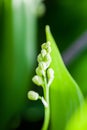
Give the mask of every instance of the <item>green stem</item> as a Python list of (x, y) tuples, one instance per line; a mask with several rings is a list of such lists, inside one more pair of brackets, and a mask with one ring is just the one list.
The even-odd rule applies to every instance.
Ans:
[(41, 130), (47, 130), (48, 128), (50, 116), (50, 112), (49, 99), (49, 87), (47, 86), (47, 82), (45, 77), (44, 80), (44, 84), (45, 82), (44, 86), (44, 90), (43, 88), (44, 93), (44, 97), (48, 105), (48, 107), (45, 107), (45, 111), (44, 122)]

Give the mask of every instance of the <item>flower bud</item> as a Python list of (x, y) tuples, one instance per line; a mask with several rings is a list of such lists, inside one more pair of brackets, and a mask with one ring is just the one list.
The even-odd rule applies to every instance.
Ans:
[(51, 48), (50, 45), (47, 49), (47, 52), (50, 53), (51, 52)]
[(50, 67), (47, 71), (47, 74), (48, 78), (54, 77), (54, 70), (51, 68)]
[(44, 58), (44, 61), (51, 63), (51, 57), (49, 53), (47, 53)]
[(46, 49), (46, 43), (43, 43), (41, 46), (42, 49)]
[(39, 66), (42, 70), (46, 70), (47, 68), (46, 63), (44, 62), (39, 62)]
[(47, 71), (48, 83), (48, 85), (49, 87), (52, 82), (54, 78), (54, 70), (51, 68), (50, 67)]
[(45, 71), (39, 67), (37, 67), (36, 70), (36, 74), (40, 76), (44, 75), (43, 76), (45, 75)]
[(41, 52), (42, 57), (44, 57), (46, 54), (47, 53), (45, 49), (42, 49)]
[(51, 51), (51, 47), (50, 46), (51, 44), (48, 40), (47, 45), (47, 49), (46, 49), (49, 54)]
[(38, 93), (33, 91), (29, 91), (28, 94), (28, 98), (31, 100), (38, 100), (39, 98), (39, 94)]
[(32, 80), (36, 85), (41, 86), (43, 85), (43, 80), (40, 76), (36, 75), (32, 78)]
[(43, 58), (41, 54), (39, 54), (37, 58), (38, 63), (44, 60), (43, 59)]
[(49, 54), (51, 51), (50, 42), (49, 41), (46, 43), (42, 44), (41, 48), (42, 46), (42, 49), (46, 49), (46, 50)]

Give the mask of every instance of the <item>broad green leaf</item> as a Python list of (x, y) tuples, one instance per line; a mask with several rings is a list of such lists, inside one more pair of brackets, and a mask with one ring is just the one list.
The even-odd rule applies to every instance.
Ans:
[(62, 58), (58, 49), (52, 35), (48, 26), (46, 28), (46, 33), (47, 41), (50, 41), (51, 43), (52, 52), (51, 53), (52, 61), (51, 66), (54, 70), (54, 76), (55, 74), (54, 80), (50, 88), (50, 130), (64, 130), (65, 127), (67, 122), (68, 122), (71, 116), (82, 103), (84, 99), (82, 94), (78, 86), (74, 80), (69, 73), (64, 64)]
[(81, 108), (79, 108), (77, 112), (72, 116), (68, 124), (67, 125), (66, 129), (64, 130), (87, 130), (87, 101), (85, 101)]

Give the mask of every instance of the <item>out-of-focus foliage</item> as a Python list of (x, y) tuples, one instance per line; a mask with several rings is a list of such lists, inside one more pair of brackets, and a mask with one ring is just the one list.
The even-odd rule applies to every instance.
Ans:
[(86, 130), (87, 128), (87, 101), (85, 101), (82, 107), (78, 109), (78, 110), (72, 117), (66, 127), (66, 130)]
[(55, 130), (59, 129), (60, 130), (64, 130), (67, 122), (68, 122), (71, 116), (76, 110), (79, 107), (77, 106), (81, 106), (83, 102), (83, 96), (79, 88), (79, 87), (72, 78), (65, 67), (61, 57), (58, 49), (52, 36), (48, 27), (47, 26), (46, 31), (47, 41), (50, 41), (52, 50), (51, 54), (52, 60), (51, 67), (53, 68), (55, 77), (50, 89), (50, 114), (51, 112), (50, 116), (51, 120), (50, 118), (50, 130)]
[[(26, 104), (26, 98), (29, 87), (31, 87), (31, 77), (33, 70), (36, 52), (36, 15), (31, 12), (28, 7), (28, 5), (27, 3), (23, 3), (23, 1), (19, 1), (13, 0), (9, 1), (5, 0), (1, 2), (0, 3), (0, 47), (1, 51), (0, 52), (1, 56), (0, 71), (1, 76), (0, 87), (0, 128), (1, 130), (8, 129), (8, 128), (10, 124), (10, 128), (13, 120), (13, 122), (16, 120), (20, 120), (20, 114), (21, 112), (24, 108)], [(10, 123), (11, 121), (11, 125)]]
[(77, 59), (68, 66), (70, 67), (68, 67), (71, 73), (71, 74), (74, 78), (80, 87), (85, 97), (87, 96), (87, 49), (82, 53), (81, 53)]
[[(39, 22), (40, 28), (40, 32), (41, 42), (43, 38), (43, 34), (42, 32), (44, 25), (48, 24), (49, 25), (50, 25), (52, 31), (60, 49), (60, 51), (62, 51), (66, 48), (74, 41), (76, 40), (76, 38), (80, 36), (87, 28), (87, 1), (85, 0), (82, 1), (82, 0), (52, 0), (47, 0), (45, 1), (46, 5), (46, 13), (44, 17), (42, 18), (44, 19), (40, 19), (40, 24)], [(42, 38), (41, 36), (42, 34)]]

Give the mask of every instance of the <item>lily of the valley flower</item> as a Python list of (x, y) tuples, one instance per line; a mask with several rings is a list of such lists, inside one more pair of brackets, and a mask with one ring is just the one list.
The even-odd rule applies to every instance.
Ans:
[[(41, 52), (38, 56), (37, 59), (38, 63), (38, 67), (36, 69), (36, 74), (32, 79), (33, 82), (38, 86), (44, 87), (43, 88), (44, 93), (45, 91), (48, 86), (48, 90), (54, 78), (54, 72), (52, 68), (50, 68), (51, 61), (52, 61), (50, 53), (51, 53), (51, 45), (50, 47), (51, 43), (48, 41), (47, 43), (43, 43), (41, 47)], [(38, 93), (37, 95), (35, 92), (30, 91), (29, 96), (28, 96), (31, 100), (35, 98), (35, 100), (38, 99), (40, 99), (46, 108), (48, 105), (48, 104), (46, 100), (46, 97), (40, 97)]]

